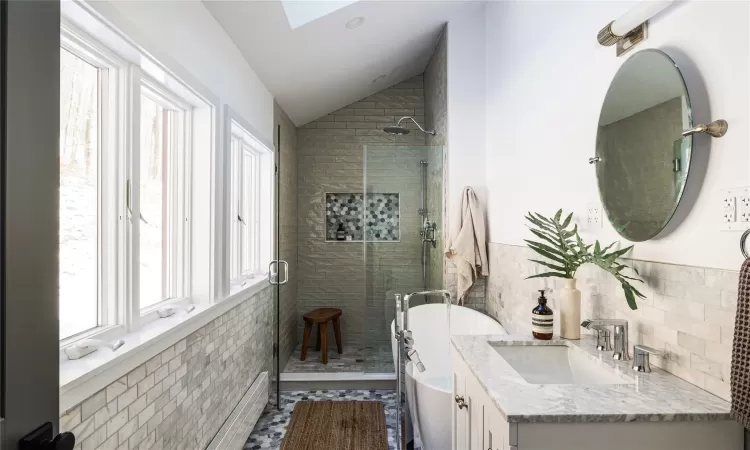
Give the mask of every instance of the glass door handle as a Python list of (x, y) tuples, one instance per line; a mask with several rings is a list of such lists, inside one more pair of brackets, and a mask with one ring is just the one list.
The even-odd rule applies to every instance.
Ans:
[(277, 283), (282, 285), (287, 283), (289, 280), (289, 266), (287, 261), (283, 260), (279, 260), (278, 262), (284, 265), (285, 269), (284, 271), (285, 275), (284, 280)]
[[(280, 284), (278, 280), (278, 261), (274, 260), (269, 263), (268, 270), (268, 279), (270, 284), (272, 285), (276, 285)], [(274, 269), (274, 264), (276, 269), (275, 271)]]

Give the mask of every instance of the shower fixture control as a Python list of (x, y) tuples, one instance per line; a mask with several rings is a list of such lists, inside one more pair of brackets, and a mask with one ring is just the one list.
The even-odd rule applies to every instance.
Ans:
[(434, 249), (437, 243), (436, 238), (436, 225), (435, 221), (431, 222), (426, 218), (422, 228), (420, 232), (423, 242), (431, 243)]

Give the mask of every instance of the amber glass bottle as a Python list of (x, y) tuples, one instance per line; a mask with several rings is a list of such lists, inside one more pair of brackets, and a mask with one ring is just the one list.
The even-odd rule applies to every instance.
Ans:
[(532, 333), (534, 338), (542, 340), (551, 340), (553, 333), (553, 312), (547, 305), (547, 300), (544, 294), (544, 290), (540, 290), (540, 296), (538, 299), (538, 304), (532, 311)]

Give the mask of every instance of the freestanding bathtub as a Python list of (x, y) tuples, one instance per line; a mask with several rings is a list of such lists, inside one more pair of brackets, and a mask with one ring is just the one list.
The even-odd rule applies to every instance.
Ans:
[[(412, 332), (414, 346), (427, 370), (420, 373), (412, 367), (412, 363), (407, 363), (405, 384), (409, 414), (415, 433), (416, 445), (421, 444), (422, 450), (449, 450), (451, 446), (451, 416), (452, 398), (450, 344), (448, 333), (446, 304), (424, 304), (409, 309), (409, 328)], [(465, 335), (507, 334), (504, 328), (492, 318), (469, 308), (454, 305), (450, 307), (451, 316), (451, 335)], [(392, 347), (395, 366), (397, 346), (394, 320), (391, 324)]]

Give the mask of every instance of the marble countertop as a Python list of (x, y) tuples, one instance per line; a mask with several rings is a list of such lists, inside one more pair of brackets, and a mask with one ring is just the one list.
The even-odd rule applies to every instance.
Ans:
[[(535, 340), (529, 335), (453, 335), (452, 339), (452, 351), (457, 351), (507, 421), (518, 423), (618, 422), (643, 421), (686, 421), (729, 420), (730, 404), (704, 390), (653, 366), (651, 373), (637, 373), (632, 370), (632, 361), (617, 361), (612, 359), (611, 352), (600, 352), (596, 350), (594, 337), (584, 337), (579, 341), (556, 339), (545, 341)], [(492, 342), (500, 342), (504, 345), (566, 345), (598, 364), (605, 365), (613, 369), (630, 384), (577, 385), (573, 384), (529, 384), (492, 347)]]

